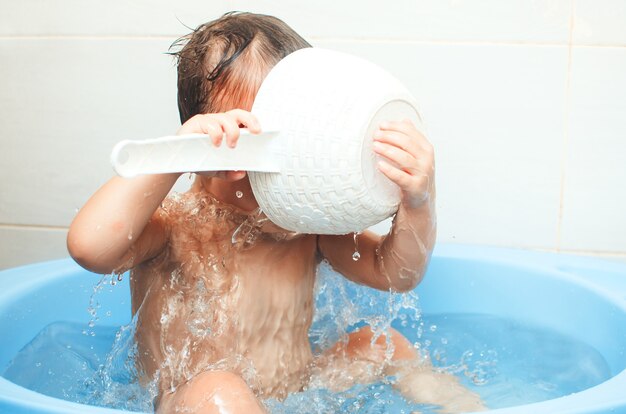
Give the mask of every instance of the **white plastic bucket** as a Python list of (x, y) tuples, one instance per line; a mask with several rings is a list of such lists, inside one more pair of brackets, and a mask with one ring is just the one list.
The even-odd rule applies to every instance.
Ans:
[(382, 121), (409, 119), (424, 132), (414, 98), (398, 80), (380, 67), (366, 60), (347, 54), (320, 48), (309, 48), (299, 50), (287, 56), (274, 67), (263, 82), (251, 110), (259, 120), (264, 132), (260, 135), (243, 134), (236, 148), (214, 147), (207, 135), (191, 135), (140, 141), (122, 141), (113, 149), (112, 162), (115, 169), (122, 176), (153, 173), (230, 170), (247, 170), (256, 201), (271, 221), (285, 229), (304, 233), (327, 234), (342, 234), (362, 230), (387, 218), (396, 211), (400, 198), (399, 188), (386, 178), (376, 167), (377, 157), (372, 148), (372, 134)]

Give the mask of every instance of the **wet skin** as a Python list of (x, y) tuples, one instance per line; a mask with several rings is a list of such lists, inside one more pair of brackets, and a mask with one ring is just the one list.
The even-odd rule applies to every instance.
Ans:
[[(384, 290), (410, 291), (422, 279), (436, 235), (435, 214), (434, 160), (431, 146), (409, 121), (383, 123), (375, 133), (375, 150), (389, 162), (380, 162), (379, 170), (402, 189), (402, 200), (389, 235), (381, 237), (367, 231), (359, 236), (360, 260), (354, 261), (354, 236), (291, 235), (267, 222), (260, 225), (254, 212), (257, 206), (243, 171), (200, 173), (190, 192), (163, 201), (179, 175), (171, 174), (123, 179), (115, 176), (93, 196), (73, 221), (68, 238), (68, 248), (75, 259), (86, 268), (101, 273), (131, 269), (132, 309), (137, 318), (138, 362), (144, 381), (158, 380), (158, 412), (246, 412), (263, 411), (257, 398), (284, 397), (314, 380), (336, 390), (350, 385), (351, 381), (368, 381), (393, 369), (400, 379), (398, 386), (409, 398), (440, 402), (457, 401), (462, 408), (481, 407), (476, 396), (459, 386), (453, 377), (438, 374), (420, 360), (409, 342), (395, 331), (388, 332), (394, 352), (383, 352), (367, 328), (353, 334), (322, 356), (313, 357), (306, 335), (312, 319), (313, 291), (317, 265), (324, 258), (340, 273), (357, 283)], [(220, 114), (197, 115), (186, 122), (178, 133), (206, 133), (215, 145), (236, 145), (240, 125), (256, 133), (261, 129), (253, 115), (240, 109)], [(349, 382), (336, 374), (352, 369)], [(394, 361), (407, 361), (403, 370)], [(421, 387), (405, 386), (417, 380)]]

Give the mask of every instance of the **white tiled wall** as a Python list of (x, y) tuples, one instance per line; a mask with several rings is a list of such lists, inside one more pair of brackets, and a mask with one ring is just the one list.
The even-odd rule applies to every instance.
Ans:
[(439, 241), (570, 251), (622, 259), (626, 256), (626, 26), (626, 2), (619, 0), (434, 0), (362, 1), (216, 0), (156, 1), (134, 0), (27, 0), (19, 1), (0, 0), (0, 249), (0, 268), (65, 256), (64, 233), (78, 207), (112, 173), (107, 159), (112, 145), (121, 139), (155, 137), (173, 132), (177, 127), (175, 67), (166, 52), (170, 43), (196, 25), (230, 10), (246, 10), (279, 16), (316, 45), (368, 57), (399, 77), (420, 101), (431, 139), (437, 149)]
[(569, 129), (565, 169), (563, 224), (561, 235), (561, 244), (564, 249), (597, 250), (611, 252), (626, 252), (626, 47), (582, 47), (573, 49), (568, 123), (565, 127)]

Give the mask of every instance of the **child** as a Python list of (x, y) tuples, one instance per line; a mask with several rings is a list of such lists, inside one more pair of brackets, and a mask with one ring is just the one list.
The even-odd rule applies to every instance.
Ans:
[[(77, 215), (68, 234), (68, 250), (79, 264), (97, 273), (121, 273), (130, 268), (132, 311), (136, 318), (137, 363), (143, 382), (156, 381), (159, 391), (154, 403), (157, 412), (209, 412), (250, 413), (264, 412), (258, 398), (284, 398), (314, 380), (336, 390), (392, 372), (399, 378), (398, 389), (418, 402), (441, 404), (448, 410), (482, 408), (477, 397), (460, 386), (451, 376), (435, 372), (420, 360), (412, 345), (395, 330), (375, 338), (368, 326), (352, 333), (322, 356), (313, 357), (307, 334), (312, 320), (316, 267), (324, 259), (348, 279), (377, 289), (403, 291), (413, 289), (423, 276), (435, 239), (435, 212), (434, 159), (432, 147), (409, 121), (392, 120), (381, 124), (375, 135), (375, 151), (390, 162), (380, 162), (379, 170), (402, 189), (402, 198), (391, 232), (384, 238), (367, 231), (357, 237), (361, 259), (353, 261), (354, 241), (352, 234), (340, 236), (288, 233), (261, 216), (244, 171), (198, 172), (192, 188), (184, 194), (165, 198), (180, 174), (149, 175), (130, 179), (115, 177), (94, 194)], [(310, 45), (280, 20), (272, 17), (245, 13), (231, 13), (203, 25), (178, 43), (178, 101), (182, 125), (178, 134), (207, 133), (214, 145), (236, 146), (241, 127), (258, 134), (262, 127), (250, 112), (257, 90), (269, 70), (285, 55)]]

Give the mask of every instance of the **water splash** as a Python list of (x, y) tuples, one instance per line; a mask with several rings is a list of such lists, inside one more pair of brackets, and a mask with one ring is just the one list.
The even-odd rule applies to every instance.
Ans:
[(136, 324), (136, 318), (127, 325), (121, 327), (115, 334), (115, 338), (112, 347), (106, 355), (105, 361), (99, 365), (93, 374), (85, 380), (85, 387), (89, 391), (81, 402), (87, 404), (133, 411), (150, 412), (154, 410), (152, 401), (158, 394), (156, 378), (141, 386), (139, 379), (141, 375), (136, 362), (137, 346), (134, 339)]
[[(451, 314), (421, 315), (415, 293), (398, 294), (389, 299), (387, 292), (378, 292), (354, 284), (332, 271), (331, 266), (324, 262), (320, 268), (316, 290), (316, 314), (309, 336), (313, 348), (320, 352), (330, 347), (349, 330), (364, 323), (379, 327), (391, 324), (424, 352), (430, 354), (434, 365), (461, 378), (462, 382), (479, 391), (491, 409), (542, 401), (581, 391), (605, 381), (611, 376), (610, 369), (600, 354), (588, 345), (552, 331), (486, 315)], [(81, 403), (135, 411), (153, 412), (152, 401), (157, 392), (155, 382), (140, 386), (141, 369), (133, 362), (136, 358), (136, 348), (133, 338), (137, 321), (133, 320), (130, 324), (120, 328), (96, 324), (94, 336), (81, 334), (84, 324), (57, 322), (45, 328), (13, 358), (2, 375), (14, 383), (44, 394)], [(290, 394), (285, 401), (266, 400), (265, 405), (273, 414), (342, 412), (351, 413), (419, 412), (434, 413), (436, 407), (418, 406), (406, 402), (386, 381), (371, 384), (357, 385), (344, 392), (335, 393), (326, 389), (310, 387), (299, 393)], [(109, 280), (104, 277), (96, 286), (89, 306), (98, 309), (99, 295)]]
[[(184, 233), (184, 258), (180, 260), (181, 265), (172, 272), (171, 268), (155, 269), (163, 277), (142, 295), (144, 300), (132, 325), (121, 329), (117, 334), (112, 351), (98, 369), (93, 381), (98, 389), (104, 389), (97, 398), (105, 405), (113, 404), (111, 397), (121, 393), (126, 403), (136, 397), (119, 390), (118, 384), (125, 383), (136, 386), (142, 374), (142, 362), (148, 375), (159, 380), (162, 388), (174, 391), (178, 385), (206, 370), (236, 368), (250, 385), (258, 379), (251, 364), (247, 369), (247, 359), (236, 346), (232, 346), (223, 338), (238, 338), (239, 319), (229, 298), (232, 292), (236, 292), (239, 280), (236, 270), (234, 250), (254, 247), (259, 239), (269, 237), (262, 229), (269, 221), (260, 209), (249, 215), (204, 196), (191, 195), (175, 196), (165, 203), (163, 209)], [(414, 324), (421, 319), (416, 295), (412, 292), (404, 295), (390, 292), (378, 292), (352, 283), (332, 271), (326, 262), (320, 266), (317, 281), (317, 313), (309, 333), (311, 344), (317, 354), (329, 349), (338, 341), (345, 340), (346, 333), (367, 324), (373, 331), (373, 343), (383, 335), (387, 340), (386, 357), (389, 361), (394, 353), (389, 336), (385, 334), (400, 315), (411, 315), (404, 320), (409, 329), (419, 327)], [(145, 329), (157, 333), (152, 342), (156, 344), (147, 355), (134, 341), (136, 331), (141, 339)], [(358, 410), (369, 402), (360, 396), (348, 403)], [(311, 380), (306, 390), (314, 392), (321, 388)], [(355, 254), (360, 255), (358, 251), (358, 233), (354, 232)], [(340, 367), (332, 366), (328, 370), (341, 376)], [(207, 248), (187, 247), (196, 243)], [(413, 341), (414, 348), (420, 348), (417, 339)], [(304, 326), (308, 325), (310, 314), (305, 319)], [(153, 326), (160, 323), (159, 329), (155, 331)], [(219, 235), (212, 240), (209, 235)], [(312, 276), (308, 294), (312, 287)], [(142, 355), (137, 358), (139, 348)]]
[(103, 289), (105, 285), (111, 283), (110, 275), (102, 275), (99, 281), (93, 286), (91, 294), (89, 300), (87, 308), (90, 318), (87, 324), (88, 329), (83, 329), (82, 332), (83, 335), (95, 336), (95, 333), (92, 328), (94, 328), (99, 319), (98, 315), (98, 311), (101, 306), (98, 299), (98, 293)]
[(248, 249), (253, 246), (262, 232), (261, 229), (269, 220), (259, 207), (255, 211), (248, 215), (246, 219), (232, 232), (231, 243), (241, 249)]
[(408, 327), (416, 329), (421, 319), (421, 311), (417, 294), (414, 292), (402, 293), (378, 291), (353, 283), (334, 271), (328, 262), (324, 261), (320, 264), (316, 286), (316, 309), (309, 335), (313, 344), (319, 349), (328, 349), (344, 336), (346, 332), (361, 326), (368, 325), (373, 329), (375, 340), (389, 328), (394, 320), (399, 319), (401, 314), (406, 314), (412, 320), (411, 324), (407, 322)]

